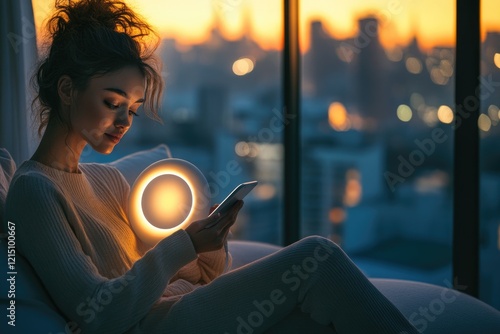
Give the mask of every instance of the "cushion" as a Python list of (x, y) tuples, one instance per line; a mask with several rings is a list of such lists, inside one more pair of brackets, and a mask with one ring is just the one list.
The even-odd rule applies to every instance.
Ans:
[(123, 157), (109, 164), (117, 168), (123, 175), (129, 184), (131, 187), (135, 180), (143, 170), (153, 163), (158, 161), (169, 157), (169, 150), (166, 144), (161, 144), (151, 149), (140, 151)]
[[(42, 330), (45, 333), (66, 333), (66, 321), (59, 313), (33, 269), (27, 260), (22, 257), (19, 253), (15, 253), (15, 270), (16, 274), (12, 275), (8, 274), (11, 270), (9, 271), (7, 258), (8, 254), (8, 238), (4, 235), (0, 240), (0, 270), (6, 278), (0, 279), (0, 290), (2, 293), (0, 296), (0, 308), (5, 311), (0, 324), (0, 333), (36, 333)], [(8, 291), (12, 288), (15, 293), (15, 297), (10, 298)], [(16, 285), (11, 285), (7, 278), (12, 277)], [(15, 328), (8, 324), (10, 320), (15, 320)], [(12, 301), (15, 301), (14, 307), (10, 306)], [(9, 318), (10, 314), (15, 315), (15, 317)], [(8, 310), (9, 306), (12, 310)], [(70, 322), (67, 326), (71, 326)]]
[[(16, 165), (9, 152), (4, 148), (0, 148), (0, 218), (2, 223), (3, 219), (5, 203), (10, 181), (16, 169)], [(0, 224), (0, 233), (4, 232), (3, 229), (3, 224)]]
[(441, 334), (445, 333), (462, 334), (478, 333), (485, 334), (500, 334), (500, 312), (487, 304), (464, 293), (441, 286), (407, 280), (387, 279), (373, 279), (369, 279), (410, 321), (420, 333), (431, 334)]
[(231, 269), (236, 269), (244, 265), (259, 259), (263, 257), (273, 253), (282, 248), (282, 247), (266, 243), (250, 241), (230, 240), (228, 243), (228, 249), (231, 254), (232, 258), (232, 264)]

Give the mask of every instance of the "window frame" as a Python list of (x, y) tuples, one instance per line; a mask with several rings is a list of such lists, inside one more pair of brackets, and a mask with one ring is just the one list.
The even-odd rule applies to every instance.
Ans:
[[(480, 35), (480, 0), (456, 0), (456, 32), (455, 111), (466, 109), (465, 113), (455, 117), (453, 171), (454, 177), (452, 263), (453, 287), (477, 298), (479, 293), (479, 131), (477, 123), (480, 109)], [(300, 102), (300, 53), (298, 29), (299, 23), (299, 0), (284, 0), (284, 6), (283, 93), (283, 113), (287, 122), (284, 132), (284, 184), (283, 195), (284, 207), (283, 238), (285, 246), (300, 239), (300, 178), (301, 165), (300, 122), (301, 117)], [(477, 102), (473, 105), (466, 104), (471, 97)]]

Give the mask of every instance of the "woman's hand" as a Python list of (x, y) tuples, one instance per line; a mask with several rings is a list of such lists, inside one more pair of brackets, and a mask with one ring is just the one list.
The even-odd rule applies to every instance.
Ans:
[[(243, 205), (243, 201), (236, 202), (227, 213), (214, 215), (192, 223), (186, 228), (186, 231), (190, 237), (195, 249), (197, 253), (212, 251), (222, 248), (229, 232), (231, 226), (235, 223), (237, 215)], [(217, 206), (213, 206), (210, 210), (211, 213)]]

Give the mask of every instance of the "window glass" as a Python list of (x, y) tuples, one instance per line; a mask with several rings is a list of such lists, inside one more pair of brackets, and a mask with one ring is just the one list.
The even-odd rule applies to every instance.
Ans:
[(453, 1), (370, 1), (336, 2), (319, 0), (313, 2), (301, 1), (301, 38), (303, 50), (302, 136), (303, 152), (302, 187), (302, 235), (319, 234), (338, 242), (368, 276), (417, 280), (451, 287), (452, 198), (453, 192), (452, 177), (452, 137), (455, 49), (455, 5)]
[(500, 92), (498, 88), (500, 84), (500, 25), (495, 14), (500, 8), (498, 3), (491, 1), (481, 1), (481, 33), (482, 37), (481, 54), (481, 111), (478, 122), (480, 134), (480, 255), (480, 298), (500, 310), (500, 270), (498, 266), (500, 259), (500, 132)]

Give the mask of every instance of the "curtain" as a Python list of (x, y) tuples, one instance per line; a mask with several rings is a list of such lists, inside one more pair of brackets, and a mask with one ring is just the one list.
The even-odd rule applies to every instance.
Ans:
[(1, 0), (0, 5), (0, 23), (1, 35), (0, 61), (2, 68), (1, 74), (0, 99), (1, 106), (0, 115), (0, 146), (8, 150), (17, 164), (29, 158), (35, 149), (35, 138), (31, 120), (31, 100), (33, 96), (29, 82), (37, 59), (36, 34), (31, 0)]

